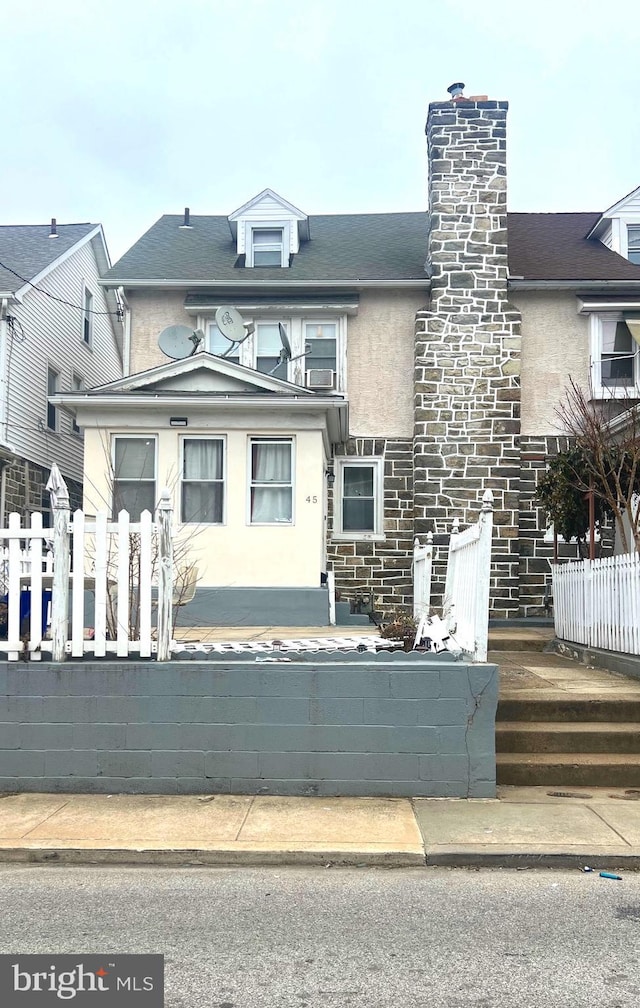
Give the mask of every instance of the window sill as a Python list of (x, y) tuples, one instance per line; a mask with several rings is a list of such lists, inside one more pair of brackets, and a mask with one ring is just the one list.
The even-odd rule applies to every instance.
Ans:
[(380, 542), (385, 541), (386, 537), (384, 533), (364, 532), (355, 532), (351, 533), (339, 532), (334, 532), (331, 537), (333, 541), (356, 542)]
[(635, 400), (640, 398), (640, 386), (629, 386), (612, 388), (602, 387), (592, 389), (591, 400), (623, 399)]

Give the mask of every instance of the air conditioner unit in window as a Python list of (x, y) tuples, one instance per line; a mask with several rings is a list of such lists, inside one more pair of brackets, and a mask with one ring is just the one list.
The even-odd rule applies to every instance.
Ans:
[(335, 386), (335, 371), (328, 369), (310, 369), (306, 371), (306, 385), (308, 388), (321, 389), (333, 389)]

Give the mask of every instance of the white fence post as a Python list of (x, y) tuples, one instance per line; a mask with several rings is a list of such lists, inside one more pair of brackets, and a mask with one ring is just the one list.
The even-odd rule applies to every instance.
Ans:
[(474, 661), (487, 661), (491, 555), (493, 520), (493, 494), (488, 488), (483, 495), (480, 517), (478, 523), (480, 535), (478, 543), (476, 576), (475, 603), (474, 607), (475, 617), (475, 648)]
[(69, 522), (70, 508), (68, 488), (58, 469), (57, 465), (53, 465), (46, 488), (50, 492), (54, 521), (53, 553), (54, 559), (54, 566), (52, 592), (52, 619), (51, 623), (52, 645), (52, 660), (56, 662), (65, 661), (68, 632), (68, 617), (70, 562)]
[(163, 662), (170, 661), (171, 652), (173, 573), (172, 511), (169, 490), (165, 489), (162, 493), (157, 510), (158, 530), (158, 570), (159, 574), (158, 587), (157, 630), (157, 660)]
[(422, 618), (428, 616), (430, 611), (431, 582), (434, 551), (433, 542), (433, 532), (428, 532), (426, 536), (426, 545), (422, 546), (417, 535), (414, 539), (413, 566), (414, 599), (413, 612), (414, 618), (418, 621)]

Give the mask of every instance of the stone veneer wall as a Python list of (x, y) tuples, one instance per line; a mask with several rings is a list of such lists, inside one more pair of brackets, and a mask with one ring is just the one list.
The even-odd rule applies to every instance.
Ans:
[[(43, 467), (24, 459), (19, 459), (7, 466), (5, 473), (5, 500), (3, 522), (7, 521), (8, 514), (16, 512), (24, 516), (43, 510), (43, 503), (48, 510), (49, 498), (45, 493), (46, 484), (50, 474), (50, 468)], [(82, 484), (77, 481), (67, 478), (66, 480), (69, 491), (71, 510), (82, 508)]]
[[(550, 615), (544, 608), (545, 587), (551, 577), (551, 562), (553, 558), (553, 542), (544, 542), (545, 524), (542, 512), (536, 507), (534, 498), (538, 478), (545, 470), (550, 459), (568, 446), (568, 440), (562, 437), (541, 435), (521, 438), (521, 466), (519, 531), (520, 557), (519, 571), (520, 581), (520, 600), (519, 615), (523, 617), (543, 616)], [(576, 544), (558, 543), (558, 554), (560, 559), (576, 559)]]
[[(415, 351), (414, 488), (416, 533), (448, 533), (456, 516), (465, 526), (477, 520), (482, 493), (488, 488), (494, 493), (495, 523), (492, 574), (491, 616), (501, 619), (518, 615), (518, 497), (520, 470), (520, 387), (519, 383), (520, 313), (509, 304), (507, 293), (506, 174), (506, 102), (470, 102), (430, 104), (426, 133), (428, 146), (430, 227), (428, 261), (431, 272), (431, 303), (429, 309), (417, 312)], [(439, 548), (432, 598), (437, 606), (441, 601), (446, 554)]]
[(395, 610), (411, 608), (413, 598), (412, 572), (413, 526), (412, 443), (410, 439), (351, 438), (337, 453), (337, 457), (352, 456), (361, 458), (384, 457), (384, 541), (334, 541), (330, 538), (333, 527), (333, 493), (329, 495), (328, 523), (329, 527), (328, 560), (335, 574), (337, 595), (341, 601), (352, 600), (362, 593), (373, 593), (375, 610), (387, 616)]

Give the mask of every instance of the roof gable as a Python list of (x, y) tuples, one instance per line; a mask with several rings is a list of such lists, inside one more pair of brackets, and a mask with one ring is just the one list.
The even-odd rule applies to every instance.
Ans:
[[(87, 223), (79, 224), (57, 225), (57, 238), (50, 237), (51, 225), (0, 225), (0, 291), (15, 293), (31, 283), (36, 283), (53, 268), (74, 252), (75, 248), (101, 231), (100, 225)], [(104, 270), (108, 268), (109, 264), (105, 245)]]
[(294, 395), (314, 398), (313, 391), (202, 351), (188, 358), (165, 363), (137, 374), (92, 389), (90, 394), (95, 395), (123, 392), (216, 392)]
[(266, 209), (269, 214), (278, 209), (283, 216), (295, 218), (299, 220), (307, 220), (307, 215), (272, 190), (267, 188), (229, 215), (229, 221), (237, 221), (240, 217), (251, 216), (258, 210)]

